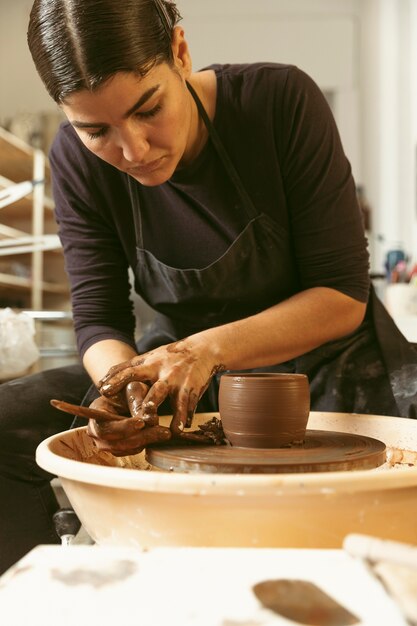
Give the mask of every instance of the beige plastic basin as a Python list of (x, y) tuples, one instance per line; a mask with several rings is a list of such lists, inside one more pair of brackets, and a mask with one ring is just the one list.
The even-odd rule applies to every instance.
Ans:
[[(169, 546), (276, 547), (340, 548), (347, 533), (363, 533), (385, 538), (417, 544), (417, 420), (380, 416), (311, 412), (307, 428), (362, 434), (382, 440), (388, 447), (389, 462), (377, 469), (353, 471), (287, 474), (243, 475), (163, 472), (148, 467), (143, 454), (117, 459), (108, 453), (97, 452), (84, 427), (58, 434), (41, 443), (37, 451), (37, 462), (43, 468), (60, 477), (65, 492), (88, 533), (99, 544), (107, 545), (148, 547)], [(205, 422), (215, 414), (197, 414), (195, 424)], [(169, 418), (162, 418), (161, 423), (168, 423)]]

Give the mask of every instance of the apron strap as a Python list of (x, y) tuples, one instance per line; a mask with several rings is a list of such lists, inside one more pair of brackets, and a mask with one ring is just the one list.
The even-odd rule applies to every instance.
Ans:
[[(242, 201), (244, 210), (250, 220), (257, 218), (259, 214), (255, 207), (221, 141), (219, 136), (214, 126), (208, 116), (200, 99), (191, 84), (187, 81), (186, 84), (196, 104), (199, 113), (204, 122), (217, 153), (230, 179), (238, 193)], [(143, 237), (140, 208), (140, 200), (138, 190), (138, 184), (127, 173), (127, 178), (130, 195), (132, 199), (133, 209), (133, 216), (136, 240), (138, 246), (143, 249)]]
[(136, 245), (141, 248), (143, 248), (143, 240), (142, 225), (140, 209), (140, 202), (138, 190), (138, 183), (128, 174), (126, 174), (129, 191), (130, 196), (132, 200), (132, 211), (134, 224)]
[(226, 151), (214, 126), (207, 114), (202, 103), (192, 85), (187, 80), (186, 84), (196, 104), (199, 113), (204, 122), (209, 134), (211, 140), (230, 178), (239, 194), (242, 201), (244, 209), (250, 219), (256, 218), (259, 214), (255, 207), (240, 178), (229, 156)]

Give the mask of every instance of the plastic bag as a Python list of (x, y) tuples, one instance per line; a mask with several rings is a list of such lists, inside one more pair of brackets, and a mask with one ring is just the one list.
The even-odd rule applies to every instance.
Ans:
[(24, 374), (28, 368), (38, 360), (40, 353), (34, 339), (35, 331), (35, 327), (34, 320), (26, 313), (16, 313), (10, 308), (0, 309), (0, 379), (7, 379), (19, 376)]

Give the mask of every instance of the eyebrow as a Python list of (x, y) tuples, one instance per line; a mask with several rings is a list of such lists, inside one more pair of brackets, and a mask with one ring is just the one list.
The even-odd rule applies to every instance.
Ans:
[[(127, 118), (139, 108), (145, 104), (160, 87), (159, 83), (149, 89), (141, 95), (134, 105), (127, 110), (122, 116), (123, 120)], [(76, 120), (71, 121), (72, 126), (82, 129), (82, 128), (86, 128), (105, 127), (109, 124), (102, 122), (84, 122)]]

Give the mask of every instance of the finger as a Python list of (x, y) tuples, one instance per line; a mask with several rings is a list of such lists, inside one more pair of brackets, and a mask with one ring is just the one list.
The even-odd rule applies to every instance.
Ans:
[(145, 428), (127, 440), (116, 441), (104, 440), (96, 440), (97, 447), (101, 450), (109, 451), (116, 456), (124, 456), (137, 453), (144, 449), (148, 445), (165, 442), (169, 440), (172, 435), (169, 428), (157, 425), (155, 426)]
[(104, 377), (99, 381), (98, 386), (101, 387), (106, 384), (114, 378), (118, 377), (123, 371), (138, 367), (143, 364), (145, 359), (143, 355), (139, 355), (127, 361), (118, 364), (111, 367)]
[(157, 411), (159, 407), (169, 394), (169, 388), (167, 382), (162, 380), (159, 380), (150, 388), (148, 393), (143, 402), (142, 407), (142, 417), (146, 424), (150, 426), (156, 425), (159, 420)]
[(90, 429), (93, 437), (94, 438), (112, 441), (125, 440), (134, 435), (145, 427), (145, 422), (140, 418), (130, 417), (120, 421), (102, 422), (94, 420), (89, 420), (95, 425)]
[(105, 375), (98, 383), (99, 386), (105, 382), (105, 381), (124, 369), (131, 366), (133, 364), (132, 362), (136, 357), (132, 358), (134, 359), (127, 360), (113, 366), (109, 368), (109, 369)]
[(199, 395), (194, 392), (189, 393), (187, 416), (186, 427), (187, 428), (191, 428), (194, 415), (194, 414), (196, 410), (199, 399)]
[(142, 407), (143, 401), (147, 394), (149, 390), (148, 386), (141, 382), (134, 381), (128, 384), (125, 389), (125, 393), (128, 407), (131, 415), (134, 417), (142, 417)]
[[(184, 431), (175, 432), (175, 436), (177, 436), (181, 439), (189, 441), (196, 443), (205, 444), (209, 443), (208, 438), (202, 433), (198, 433), (195, 431), (190, 432)], [(199, 397), (195, 392), (191, 392), (188, 396), (188, 406), (186, 416), (186, 427), (190, 428), (192, 424), (192, 420), (195, 412)], [(184, 397), (184, 404), (186, 400)], [(171, 428), (173, 425), (171, 423)], [(175, 419), (177, 418), (175, 415)]]
[(102, 396), (98, 396), (89, 406), (89, 408), (101, 410), (111, 414), (117, 414), (123, 417), (127, 417), (130, 415), (126, 400), (120, 396), (118, 397), (118, 401), (115, 401), (115, 398), (109, 398)]
[(170, 426), (172, 433), (176, 435), (180, 435), (183, 432), (188, 420), (188, 412), (189, 394), (188, 390), (182, 390), (178, 391), (176, 395), (172, 397), (174, 406), (173, 417)]
[[(191, 432), (185, 432), (183, 429), (183, 418), (185, 415), (185, 425), (187, 428), (191, 427), (193, 418), (199, 399), (199, 395), (194, 392), (189, 393), (186, 391), (179, 395), (176, 401), (176, 407), (170, 427), (174, 436), (184, 440), (190, 441), (197, 443), (208, 444), (208, 438), (203, 433)], [(188, 407), (185, 406), (188, 401)]]
[(109, 452), (116, 456), (126, 456), (136, 454), (141, 452), (145, 447), (141, 444), (134, 448), (133, 442), (129, 445), (126, 441), (123, 447), (117, 446), (115, 442), (107, 440), (100, 439), (93, 437), (89, 431), (87, 431), (88, 435), (94, 439), (94, 444), (96, 448), (100, 451)]
[(101, 394), (107, 397), (117, 394), (131, 382), (135, 381), (144, 382), (148, 381), (150, 376), (149, 372), (145, 368), (138, 369), (134, 366), (130, 366), (110, 377), (106, 378), (103, 382), (99, 384), (99, 390)]
[[(95, 402), (99, 401), (103, 403), (103, 408), (110, 411), (115, 412), (121, 415), (128, 416), (130, 413), (124, 389), (122, 389), (119, 393), (108, 397), (102, 395), (90, 405), (95, 407), (96, 409)], [(101, 408), (100, 405), (96, 407)]]

